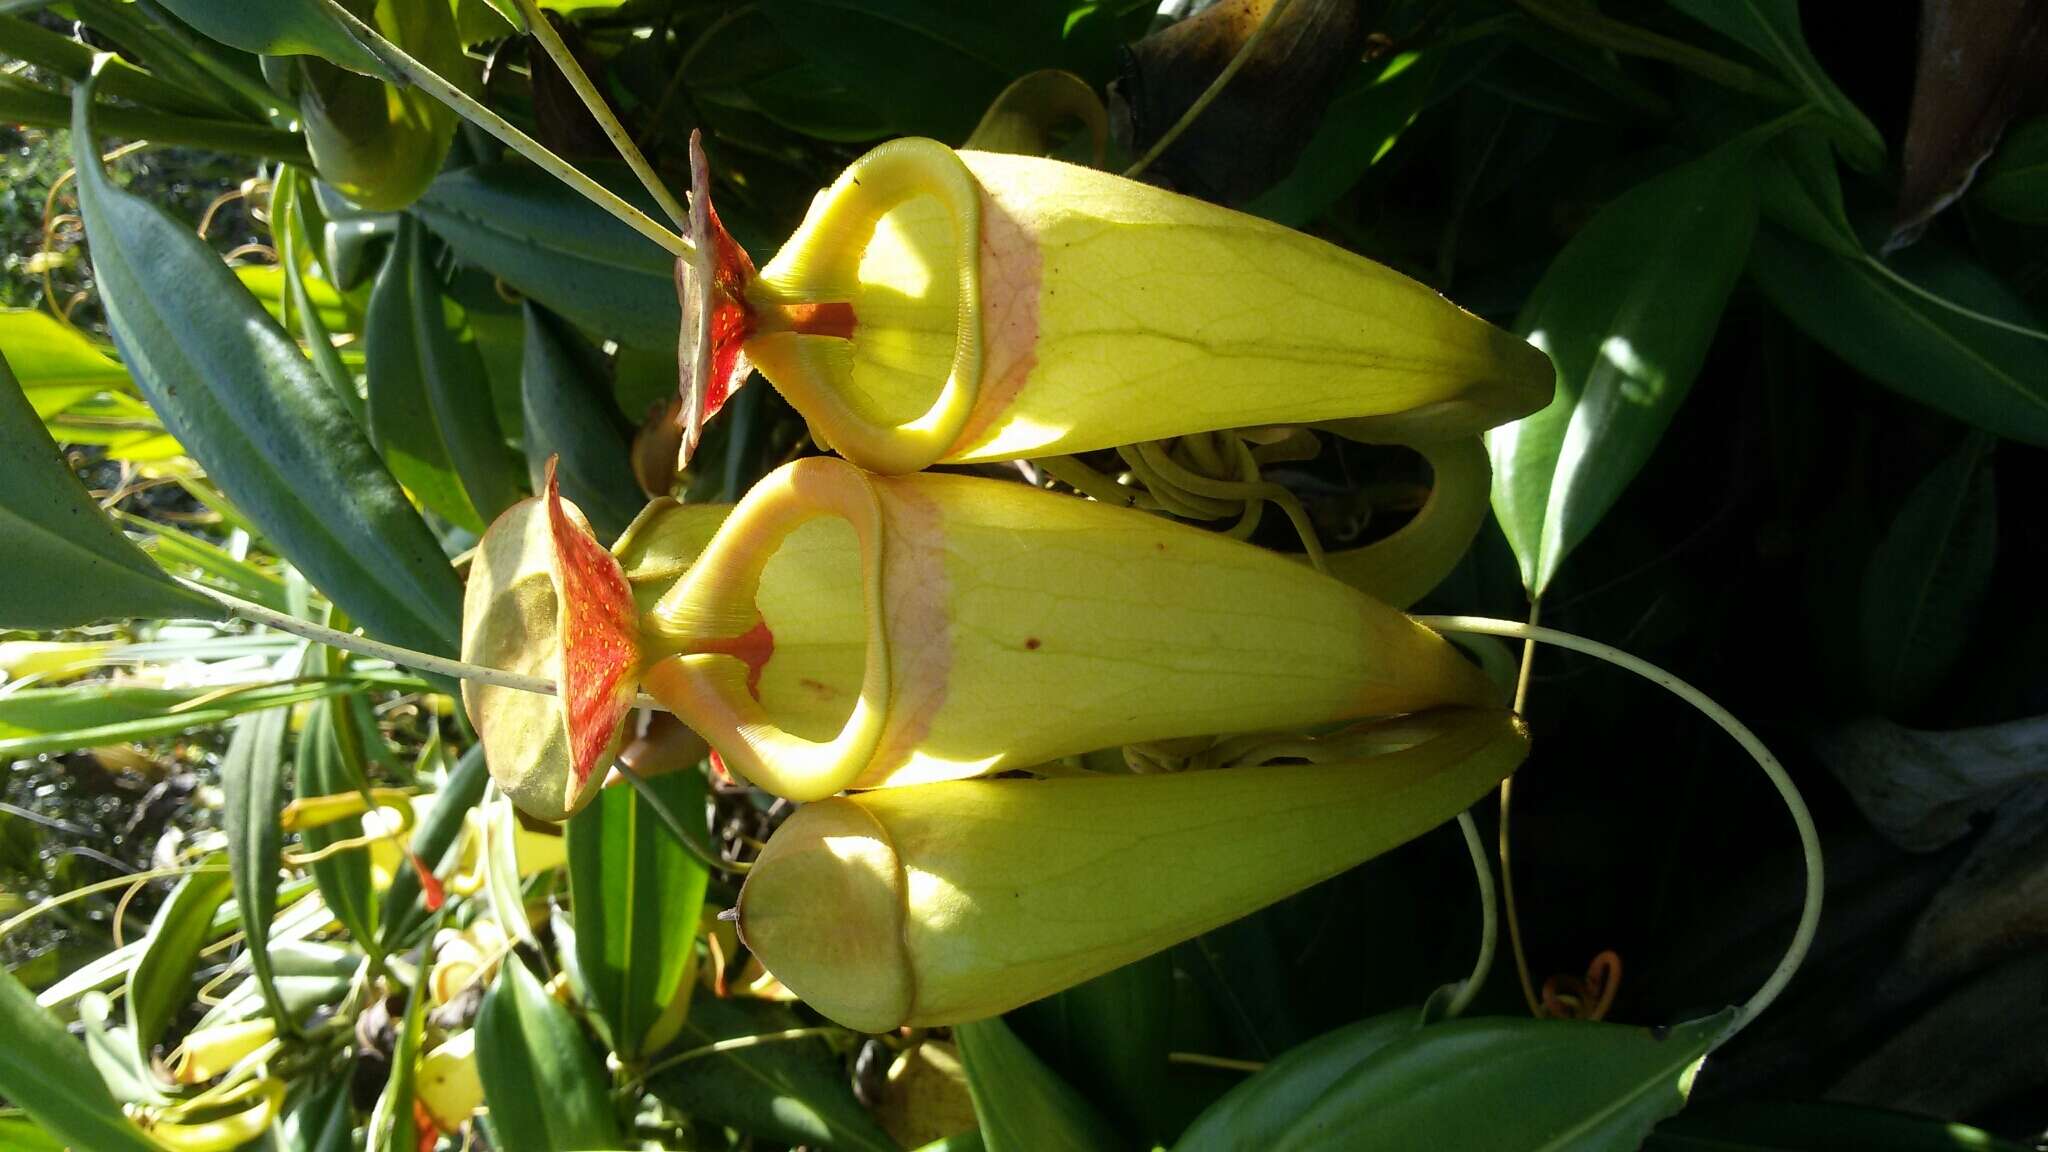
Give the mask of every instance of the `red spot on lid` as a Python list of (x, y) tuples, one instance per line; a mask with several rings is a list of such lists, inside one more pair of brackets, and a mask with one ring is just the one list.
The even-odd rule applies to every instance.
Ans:
[(545, 493), (553, 552), (553, 572), (559, 604), (558, 626), (563, 651), (557, 689), (564, 703), (576, 785), (579, 790), (597, 767), (633, 704), (638, 656), (638, 616), (628, 583), (616, 559), (569, 515), (559, 493), (554, 457), (546, 468)]
[(1035, 651), (1041, 647), (1041, 640), (1035, 636), (1026, 638), (1024, 645), (1027, 650)]

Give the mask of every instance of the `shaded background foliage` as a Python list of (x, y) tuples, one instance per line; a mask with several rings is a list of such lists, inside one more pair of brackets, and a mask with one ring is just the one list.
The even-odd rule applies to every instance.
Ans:
[[(1613, 643), (1680, 672), (1754, 726), (1787, 758), (1815, 808), (1830, 859), (1828, 912), (1808, 967), (1776, 1010), (1707, 1063), (1693, 1098), (1703, 1128), (1757, 1116), (1757, 1099), (1832, 1100), (1970, 1121), (2017, 1140), (2041, 1136), (2044, 840), (2048, 619), (2035, 602), (2048, 554), (2037, 506), (2048, 439), (2048, 149), (2045, 6), (1934, 1), (1876, 12), (1791, 3), (1293, 2), (1240, 74), (1147, 177), (1273, 217), (1400, 269), (1553, 352), (1568, 405), (1494, 440), (1497, 520), (1422, 609), (1522, 617), (1537, 586), (1543, 623)], [(758, 259), (770, 254), (820, 186), (876, 139), (921, 133), (960, 145), (1009, 81), (1039, 68), (1069, 68), (1107, 98), (1110, 168), (1146, 152), (1255, 30), (1263, 5), (1229, 4), (1170, 27), (1150, 3), (784, 0), (738, 5), (635, 0), (563, 5), (562, 33), (672, 188), (688, 187), (685, 140), (702, 128), (724, 221)], [(367, 432), (390, 460), (378, 389), (461, 383), (492, 398), (495, 449), (539, 450), (526, 419), (544, 403), (588, 415), (555, 450), (630, 515), (616, 463), (673, 394), (675, 309), (666, 255), (465, 124), (431, 184), (404, 212), (361, 212), (312, 180), (289, 221), (237, 205), (208, 235), (216, 251), (297, 240), (347, 384), (394, 331), (379, 315), (442, 317), (463, 362), (369, 382)], [(1775, 799), (1704, 720), (1590, 659), (1539, 653), (1526, 704), (1536, 750), (1517, 778), (1512, 861), (1524, 943), (1538, 984), (1612, 949), (1625, 971), (1609, 1019), (1666, 1026), (1741, 1000), (1772, 967), (1795, 918), (1799, 857)], [(1055, 1101), (1073, 1086), (1123, 1137), (1167, 1140), (1240, 1074), (1153, 1060), (1168, 1049), (1265, 1062), (1340, 1025), (1418, 1003), (1468, 963), (1476, 942), (1468, 860), (1443, 830), (1276, 907), (1039, 1006), (967, 1044)], [(200, 732), (123, 756), (41, 748), (10, 772), (7, 800), (65, 825), (0, 812), (9, 890), (32, 899), (102, 877), (81, 847), (144, 866), (172, 812), (182, 838), (214, 827), (221, 734)], [(693, 1135), (726, 1126), (770, 1140), (870, 1146), (869, 1120), (846, 1096), (841, 1051), (809, 1044), (762, 1067), (707, 1061), (751, 1090), (674, 1074), (653, 1086)], [(453, 8), (484, 100), (629, 200), (642, 198), (558, 70), (482, 0)], [(1332, 547), (1384, 536), (1418, 504), (1429, 478), (1414, 454), (1329, 441), (1321, 457), (1269, 472), (1300, 494)], [(61, 300), (43, 300), (21, 257), (42, 248), (43, 192), (63, 169), (26, 129), (7, 159), (8, 306), (65, 306), (88, 332), (102, 323), (73, 229), (55, 247)], [(805, 445), (803, 422), (757, 382), (712, 430), (689, 493), (726, 498)], [(438, 779), (465, 726), (408, 683), (363, 688), (379, 710), (367, 766), (377, 782)], [(258, 164), (244, 153), (148, 152), (113, 171), (186, 223)], [(403, 475), (450, 554), (468, 547), (484, 498), (446, 430), (423, 463), (447, 492)], [(85, 902), (68, 928), (8, 954), (23, 981), (45, 985), (107, 945), (108, 905)], [(146, 467), (62, 412), (42, 414), (95, 489), (123, 488)], [(195, 531), (254, 564), (226, 586), (308, 595), (250, 527), (215, 516)], [(684, 1043), (813, 1023), (789, 1009), (727, 1004), (699, 990)], [(525, 982), (504, 978), (483, 1013), (502, 1034), (581, 1035)], [(728, 850), (770, 826), (765, 803), (725, 794), (717, 810)], [(205, 502), (177, 487), (119, 503), (158, 522), (206, 516)], [(1476, 1011), (1525, 1012), (1505, 956)], [(306, 309), (243, 277), (302, 340)], [(1085, 160), (1088, 131), (1061, 125), (1047, 150)], [(772, 1093), (830, 1102), (793, 1122)], [(48, 67), (9, 75), (57, 91), (66, 77)], [(1778, 1114), (1780, 1133), (1847, 1125)], [(536, 358), (532, 324), (570, 350)], [(228, 66), (256, 78), (255, 57), (221, 48)], [(608, 395), (573, 367), (602, 360)], [(31, 18), (69, 34), (56, 6)], [(1256, 540), (1293, 548), (1283, 524)]]

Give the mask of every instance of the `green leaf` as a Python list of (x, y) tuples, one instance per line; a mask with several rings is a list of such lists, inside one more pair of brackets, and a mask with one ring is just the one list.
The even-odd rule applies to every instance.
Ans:
[[(417, 1152), (420, 1143), (415, 1104), (418, 1063), (423, 1050), (426, 1010), (429, 996), (429, 980), (435, 956), (430, 939), (423, 941), (417, 953), (416, 974), (410, 989), (390, 1059), (390, 1073), (369, 1124), (370, 1148), (377, 1152)], [(439, 925), (446, 917), (437, 915), (434, 922)]]
[(396, 478), (432, 511), (478, 535), (494, 517), (523, 495), (521, 479), (499, 430), (482, 361), (459, 307), (442, 295), (416, 222), (405, 216), (372, 293), (365, 334), (369, 386), (367, 416), (371, 436)]
[(1963, 651), (1990, 583), (1997, 555), (1998, 514), (1991, 462), (1992, 440), (1977, 432), (1916, 485), (1874, 551), (1864, 573), (1861, 594), (1863, 651), (1866, 685), (1885, 712), (1896, 715), (1923, 701), (1950, 671)]
[(600, 540), (616, 539), (647, 501), (632, 473), (630, 461), (631, 438), (609, 394), (606, 369), (598, 353), (573, 328), (530, 301), (524, 307), (525, 335), (521, 377), (525, 419), (525, 446), (533, 488), (539, 489), (541, 471), (549, 457), (559, 455), (558, 477), (563, 495), (585, 512)]
[(609, 1095), (609, 1081), (567, 1009), (550, 996), (516, 953), (505, 958), (477, 1016), (477, 1062), (494, 1131), (504, 1152), (566, 1152), (617, 1147), (622, 1143)]
[(1161, 1143), (1183, 1127), (1190, 1113), (1182, 1110), (1168, 1075), (1168, 1053), (1173, 1048), (1174, 968), (1171, 952), (1161, 952), (1016, 1010), (1003, 1018), (1024, 1042), (1067, 1082), (1078, 1086), (1120, 1126), (1126, 1136)]
[[(145, 938), (143, 953), (127, 980), (127, 1019), (140, 1053), (147, 1057), (176, 1014), (191, 1002), (192, 980), (201, 947), (212, 940), (213, 917), (232, 890), (232, 880), (226, 868), (217, 871), (194, 873), (182, 879), (159, 909)], [(205, 863), (223, 863), (217, 854)]]
[(37, 1004), (34, 996), (10, 973), (0, 972), (0, 1031), (8, 1040), (0, 1046), (0, 1095), (28, 1112), (44, 1131), (71, 1148), (105, 1152), (164, 1152), (161, 1148), (130, 1123), (107, 1090), (82, 1047), (69, 1037), (63, 1027)]
[(459, 259), (489, 271), (519, 291), (585, 328), (630, 344), (673, 348), (681, 322), (674, 281), (674, 259), (668, 253), (558, 181), (545, 177), (528, 165), (505, 163), (472, 167), (440, 176), (411, 210), (453, 249)]
[(338, 306), (342, 300), (330, 284), (311, 278), (310, 269), (316, 266), (315, 220), (320, 216), (318, 206), (307, 195), (309, 178), (299, 167), (284, 166), (271, 195), (271, 226), (280, 261), (288, 313), (297, 320), (299, 338), (306, 346), (313, 365), (344, 405), (360, 421), (363, 417), (363, 400), (358, 393), (353, 376), (334, 345), (332, 333), (339, 325), (332, 324), (315, 293), (320, 288), (333, 295)]
[(1699, 372), (1757, 227), (1752, 143), (1739, 141), (1633, 188), (1602, 209), (1563, 249), (1533, 292), (1516, 326), (1557, 365), (1557, 395), (1545, 410), (1486, 434), (1494, 468), (1493, 506), (1518, 559), (1529, 596), (1540, 597), (1569, 552), (1585, 539), (1647, 460)]
[(1109, 1152), (1122, 1146), (1113, 1128), (1079, 1092), (1045, 1065), (1000, 1018), (956, 1025), (954, 1032), (982, 1136), (989, 1152)]
[[(338, 729), (341, 725), (357, 725), (356, 708), (359, 696), (334, 697), (310, 709), (299, 737), (295, 757), (296, 777), (294, 795), (301, 799), (355, 793), (368, 778), (362, 764), (350, 765)], [(369, 854), (362, 850), (345, 850), (312, 863), (309, 867), (325, 902), (352, 939), (375, 948), (377, 907), (373, 897)], [(317, 852), (338, 841), (361, 835), (361, 820), (345, 820), (333, 824), (306, 828), (300, 832), (300, 848), (306, 852)]]
[(359, 73), (395, 79), (381, 61), (327, 14), (319, 0), (162, 0), (164, 6), (205, 35), (224, 44), (260, 55), (315, 55)]
[(1874, 172), (1884, 164), (1885, 144), (1875, 127), (1823, 71), (1804, 39), (1796, 0), (1672, 0), (1672, 6), (1750, 49), (1772, 64), (1807, 102), (1828, 116), (1834, 136), (1846, 160), (1860, 172)]
[(214, 253), (191, 230), (149, 202), (115, 187), (100, 165), (91, 125), (91, 84), (74, 93), (73, 143), (77, 153), (79, 195), (101, 298), (125, 361), (167, 427), (274, 545), (352, 618), (380, 636), (406, 646), (452, 655), (458, 647), (461, 588), (437, 543), (372, 449), (347, 408)]
[(1922, 240), (1883, 265), (1873, 257), (1852, 258), (1766, 228), (1758, 231), (1748, 272), (1771, 303), (1811, 337), (1866, 376), (1903, 395), (1994, 433), (2035, 445), (2048, 445), (2048, 374), (2040, 370), (2048, 345), (2037, 339), (1998, 328), (1933, 302), (1930, 295), (2005, 322), (2038, 327), (2038, 322), (2013, 290), (1980, 264), (1932, 240)]
[(0, 309), (0, 351), (38, 417), (46, 418), (102, 391), (134, 392), (134, 386), (125, 367), (104, 354), (86, 335), (40, 310)]
[[(277, 992), (268, 937), (276, 909), (282, 842), (279, 814), (284, 801), (285, 743), (290, 715), (287, 709), (271, 709), (237, 719), (221, 763), (220, 778), (223, 795), (222, 827), (227, 841), (234, 896), (242, 914), (242, 927), (253, 972), (281, 1032), (293, 1031), (294, 1021)], [(304, 659), (304, 646), (287, 664), (294, 668)]]
[[(571, 906), (575, 910), (577, 967), (608, 1045), (629, 1063), (650, 1056), (659, 1042), (652, 1034), (675, 1000), (690, 998), (690, 967), (709, 872), (678, 842), (638, 788), (601, 788), (597, 799), (569, 820), (565, 831)], [(705, 775), (690, 767), (649, 778), (647, 786), (677, 820), (704, 823), (707, 798)]]
[(2034, 117), (2010, 129), (1976, 182), (1976, 200), (1987, 210), (2013, 221), (2026, 224), (2048, 224), (2048, 114)]
[[(467, 814), (481, 802), (489, 776), (480, 742), (463, 752), (438, 792), (429, 814), (415, 824), (408, 850), (438, 873), (451, 859), (451, 853), (458, 852)], [(395, 952), (410, 944), (431, 916), (417, 873), (410, 867), (399, 868), (386, 891), (382, 908), (382, 943), (386, 952)]]
[[(218, 724), (248, 712), (279, 708), (356, 689), (351, 683), (288, 683), (255, 687), (224, 695), (215, 687), (169, 689), (102, 682), (91, 682), (55, 688), (29, 688), (0, 696), (0, 758), (12, 759), (116, 743), (146, 740)], [(200, 707), (181, 707), (201, 697), (213, 698)]]
[[(1278, 1061), (1217, 1102), (1218, 1119), (1198, 1118), (1176, 1152), (1201, 1152), (1226, 1147), (1259, 1147), (1274, 1152), (1370, 1152), (1450, 1147), (1466, 1152), (1632, 1152), (1654, 1124), (1682, 1108), (1698, 1066), (1734, 1017), (1731, 1010), (1666, 1031), (1590, 1022), (1494, 1018), (1463, 1019), (1412, 1030), (1385, 1016), (1346, 1028), (1343, 1040), (1325, 1036), (1300, 1058)], [(1258, 1082), (1269, 1074), (1289, 1083), (1265, 1087)]]
[(349, 1095), (352, 1065), (349, 1070), (300, 1085), (287, 1103), (275, 1133), (279, 1152), (354, 1152), (352, 1112)]
[(1229, 1152), (1241, 1148), (1269, 1148), (1278, 1147), (1290, 1128), (1367, 1058), (1421, 1026), (1421, 1011), (1407, 1007), (1340, 1028), (1294, 1047), (1218, 1099), (1183, 1131), (1174, 1152)]
[(9, 593), (0, 600), (0, 628), (53, 629), (130, 616), (219, 618), (220, 608), (177, 584), (109, 522), (72, 472), (20, 388), (6, 359), (0, 356), (0, 441), (8, 446), (0, 455), (0, 533), (9, 543)]
[(69, 1152), (69, 1146), (63, 1141), (45, 1131), (37, 1122), (23, 1112), (0, 1112), (0, 1148), (5, 1148), (12, 1152)]
[(1245, 205), (1244, 210), (1296, 229), (1308, 225), (1357, 183), (1364, 173), (1386, 155), (1432, 98), (1445, 53), (1434, 51), (1400, 53), (1383, 62), (1370, 62), (1357, 67), (1331, 101), (1315, 134), (1311, 136), (1290, 174)]
[(2030, 1152), (2025, 1146), (1992, 1136), (1988, 1132), (1951, 1121), (1841, 1104), (1745, 1100), (1692, 1109), (1658, 1126), (1644, 1146), (1644, 1152)]
[[(663, 1102), (689, 1115), (763, 1139), (860, 1152), (894, 1152), (898, 1148), (853, 1095), (844, 1063), (822, 1040), (777, 1041), (702, 1057), (664, 1069), (650, 1078), (649, 1087)], [(706, 995), (694, 998), (678, 1044), (690, 1048), (745, 1036), (770, 1034), (799, 1027), (805, 1023), (786, 1007), (762, 1001), (722, 999)]]

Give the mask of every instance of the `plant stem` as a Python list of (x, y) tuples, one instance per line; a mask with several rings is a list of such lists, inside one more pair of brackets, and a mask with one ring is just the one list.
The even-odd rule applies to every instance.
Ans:
[(656, 202), (678, 226), (687, 231), (689, 227), (688, 214), (659, 177), (614, 114), (535, 0), (517, 0), (521, 11), (529, 23), (531, 32), (570, 84), (600, 127)]
[(221, 604), (243, 618), (335, 648), (448, 677), (546, 695), (555, 695), (555, 685), (545, 678), (492, 669), (411, 650), (358, 635), (347, 633), (278, 612), (183, 577), (173, 577), (183, 586)]
[(674, 255), (687, 257), (692, 251), (691, 244), (566, 162), (447, 79), (437, 74), (348, 11), (338, 0), (321, 0), (322, 6), (403, 81), (420, 88)]
[(23, 925), (64, 904), (101, 892), (161, 879), (176, 878), (205, 873), (226, 872), (229, 866), (217, 864), (199, 864), (163, 868), (123, 876), (73, 889), (46, 899), (0, 924), (0, 940), (4, 938)]
[(1657, 683), (1706, 715), (1750, 754), (1780, 794), (1797, 832), (1806, 871), (1803, 908), (1785, 955), (1757, 992), (1741, 1007), (1733, 1023), (1717, 1043), (1723, 1043), (1755, 1019), (1780, 995), (1800, 966), (1810, 948), (1818, 926), (1824, 894), (1824, 869), (1818, 834), (1804, 800), (1780, 762), (1751, 730), (1701, 691), (1666, 670), (1606, 644), (1551, 629), (1511, 621), (1461, 616), (1418, 616), (1417, 621), (1439, 631), (1490, 635), (1558, 646), (1603, 660)]
[[(1543, 1011), (1531, 975), (1523, 942), (1514, 888), (1511, 861), (1511, 817), (1514, 775), (1510, 774), (1500, 785), (1497, 852), (1500, 863), (1500, 881), (1512, 955), (1525, 1001), (1532, 1016), (1542, 1017)], [(1519, 716), (1525, 716), (1526, 701), (1531, 680), (1536, 642), (1525, 637), (1511, 708)], [(1536, 626), (1540, 617), (1540, 598), (1531, 601), (1529, 627)]]
[(1482, 913), (1480, 948), (1472, 974), (1459, 987), (1445, 1011), (1445, 1019), (1457, 1018), (1469, 1007), (1490, 972), (1497, 944), (1498, 924), (1495, 908), (1496, 895), (1493, 875), (1487, 861), (1483, 841), (1469, 810), (1459, 814), (1458, 823), (1474, 867)]
[(1139, 176), (1182, 135), (1219, 95), (1245, 64), (1291, 0), (1272, 0), (1271, 4), (1251, 33), (1223, 69), (1209, 85), (1181, 115), (1124, 174), (1128, 179)]

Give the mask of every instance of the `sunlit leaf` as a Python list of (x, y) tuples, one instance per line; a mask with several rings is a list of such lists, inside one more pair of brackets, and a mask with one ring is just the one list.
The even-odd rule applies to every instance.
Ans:
[(217, 618), (221, 610), (202, 597), (180, 587), (114, 527), (73, 474), (17, 384), (6, 360), (0, 357), (0, 438), (8, 447), (0, 456), (0, 524), (9, 543), (9, 593), (0, 600), (0, 628), (59, 628), (130, 616)]
[(1523, 310), (1517, 329), (1550, 355), (1557, 368), (1557, 396), (1544, 411), (1486, 434), (1494, 465), (1494, 508), (1519, 561), (1526, 590), (1540, 597), (1567, 555), (1592, 531), (1650, 456), (1698, 373), (1746, 256), (1757, 218), (1752, 146), (1739, 141), (1630, 190), (1601, 210), (1555, 259)]
[[(268, 938), (277, 902), (282, 843), (278, 814), (284, 803), (285, 745), (290, 713), (283, 709), (272, 709), (237, 719), (220, 771), (223, 800), (223, 830), (227, 840), (234, 895), (243, 917), (242, 930), (247, 940), (251, 966), (279, 1027), (288, 1029), (291, 1018), (276, 989)], [(299, 655), (287, 658), (282, 665), (288, 672), (297, 668), (304, 658), (302, 647)]]
[[(651, 1055), (667, 1038), (660, 1035), (665, 1015), (680, 1020), (677, 1001), (688, 1004), (698, 921), (708, 877), (707, 869), (674, 838), (647, 797), (634, 787), (617, 786), (601, 790), (596, 800), (569, 820), (566, 831), (571, 904), (576, 913), (578, 970), (610, 1048), (627, 1061)], [(646, 785), (674, 818), (702, 824), (707, 800), (705, 775), (691, 767), (651, 777)]]
[(79, 330), (63, 324), (43, 310), (0, 309), (0, 351), (39, 417), (47, 418), (83, 399), (104, 391), (133, 392), (134, 386), (125, 367), (109, 357)]
[(636, 345), (674, 348), (680, 321), (671, 255), (558, 181), (541, 177), (530, 167), (512, 164), (491, 164), (450, 172), (438, 178), (411, 210), (451, 247), (459, 259), (485, 269), (519, 291), (587, 329)]
[(372, 293), (365, 334), (369, 387), (366, 413), (371, 436), (397, 479), (431, 510), (471, 532), (480, 534), (492, 518), (520, 497), (523, 484), (497, 425), (482, 361), (459, 308), (443, 296), (416, 222), (404, 219)]
[(89, 83), (75, 93), (73, 137), (78, 152), (79, 194), (101, 298), (125, 361), (167, 426), (271, 542), (355, 621), (391, 640), (427, 650), (453, 653), (459, 628), (460, 587), (438, 545), (363, 436), (353, 417), (296, 347), (193, 231), (150, 202), (116, 188), (99, 162), (91, 123), (92, 97)]
[(619, 1147), (621, 1140), (609, 1097), (609, 1081), (567, 1009), (550, 996), (517, 955), (505, 958), (477, 1016), (478, 1064), (498, 1146), (509, 1152), (564, 1152)]
[(326, 12), (320, 0), (164, 0), (165, 7), (207, 36), (246, 51), (266, 55), (315, 55), (360, 73), (388, 77), (389, 69)]
[[(188, 875), (176, 886), (151, 923), (141, 958), (130, 974), (125, 998), (129, 1025), (141, 1053), (147, 1054), (161, 1037), (175, 1015), (191, 1001), (193, 975), (201, 946), (211, 940), (214, 915), (232, 890), (232, 879), (225, 868)], [(217, 855), (206, 862), (220, 864), (225, 862)]]
[(954, 1029), (985, 1146), (992, 1152), (1109, 1152), (1122, 1144), (1107, 1120), (1074, 1088), (1045, 1065), (999, 1018), (957, 1025)]
[(94, 1152), (164, 1152), (130, 1123), (111, 1096), (80, 1045), (73, 1041), (61, 1025), (38, 1006), (33, 995), (10, 973), (0, 972), (0, 1030), (8, 1039), (0, 1048), (0, 1095), (25, 1110), (45, 1130), (73, 1149), (90, 1149)]

